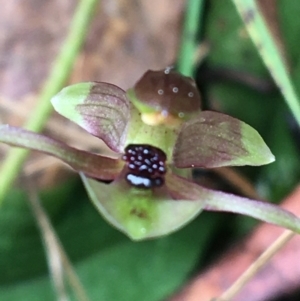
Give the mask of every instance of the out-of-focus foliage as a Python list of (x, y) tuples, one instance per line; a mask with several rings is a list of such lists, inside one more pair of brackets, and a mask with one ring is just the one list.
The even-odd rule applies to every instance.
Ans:
[[(197, 261), (199, 256), (205, 249), (205, 245), (209, 236), (211, 227), (214, 221), (204, 216), (177, 233), (163, 238), (137, 243), (130, 240), (102, 220), (87, 198), (81, 186), (77, 182), (67, 188), (60, 189), (55, 192), (47, 193), (41, 196), (51, 208), (54, 225), (65, 248), (72, 261), (86, 291), (91, 300), (136, 300), (143, 296), (143, 300), (158, 300), (171, 293), (183, 282)], [(42, 300), (49, 301), (54, 300), (54, 294), (47, 271), (45, 255), (42, 248), (39, 234), (35, 228), (32, 215), (26, 206), (26, 201), (22, 194), (16, 193), (11, 196), (11, 202), (7, 202), (1, 213), (1, 281), (0, 291), (1, 301), (16, 300)], [(63, 201), (61, 195), (66, 195), (64, 204), (59, 203)], [(16, 222), (10, 222), (15, 218)]]
[[(61, 240), (75, 267), (91, 300), (161, 300), (182, 285), (197, 263), (202, 260), (209, 242), (208, 237), (212, 232), (215, 222), (210, 215), (204, 215), (179, 232), (156, 240), (134, 243), (103, 221), (86, 196), (81, 185), (77, 182), (70, 183), (51, 192), (44, 192), (41, 197)], [(300, 174), (300, 164), (299, 153), (289, 125), (293, 119), (279, 91), (263, 93), (238, 83), (223, 81), (209, 84), (206, 88), (209, 101), (214, 108), (241, 119), (257, 129), (266, 141), (276, 158), (276, 162), (268, 166), (244, 169), (265, 197), (277, 202), (290, 191), (298, 181)], [(12, 190), (0, 213), (0, 301), (22, 300), (27, 301), (54, 300), (55, 296), (47, 270), (45, 254), (43, 250), (40, 235), (36, 229), (34, 219), (28, 208), (24, 195)], [(224, 67), (245, 73), (263, 79), (270, 79), (269, 74), (247, 34), (233, 4), (229, 0), (223, 1), (210, 1), (204, 16), (204, 38), (210, 42), (211, 49), (206, 61), (209, 67)], [(277, 1), (277, 9), (282, 36), (296, 89), (300, 92), (300, 63), (299, 56), (300, 4), (296, 1)], [(239, 222), (239, 229), (246, 226), (241, 224), (246, 218), (234, 219)], [(217, 238), (219, 244), (225, 238)], [(229, 226), (231, 230), (238, 227)], [(223, 223), (220, 228), (225, 228)]]
[[(266, 141), (276, 158), (276, 162), (270, 165), (261, 167), (259, 170), (251, 171), (258, 187), (265, 197), (271, 200), (280, 200), (297, 184), (300, 174), (300, 162), (295, 143), (288, 125), (294, 120), (290, 112), (289, 112), (279, 91), (274, 89), (267, 93), (263, 93), (240, 83), (224, 81), (208, 86), (208, 97), (216, 108), (241, 119), (256, 128)], [(211, 45), (211, 50), (207, 62), (210, 67), (220, 67), (239, 72), (260, 80), (262, 86), (264, 80), (271, 80), (265, 67), (246, 31), (244, 26), (233, 5), (229, 0), (221, 3), (212, 0), (206, 19), (206, 35)], [(293, 25), (290, 24), (290, 13), (299, 10), (300, 6), (296, 7), (293, 3), (283, 2), (278, 7), (278, 11), (284, 46), (287, 50), (287, 55), (291, 66), (296, 66), (295, 71), (290, 70), (296, 79), (300, 74), (298, 66), (298, 61), (295, 37), (299, 31), (300, 23), (292, 18)], [(299, 81), (295, 82), (296, 87), (299, 91)]]

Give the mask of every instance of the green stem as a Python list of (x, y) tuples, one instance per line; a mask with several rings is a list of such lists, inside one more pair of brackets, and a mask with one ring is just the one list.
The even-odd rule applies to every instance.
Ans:
[(192, 76), (194, 71), (195, 65), (195, 57), (197, 46), (197, 34), (199, 31), (199, 24), (201, 24), (201, 18), (202, 12), (204, 5), (204, 0), (188, 0), (187, 6), (184, 25), (181, 40), (181, 45), (178, 58), (178, 71), (183, 74), (187, 76)]
[[(80, 49), (86, 35), (88, 27), (90, 23), (97, 4), (100, 2), (97, 0), (81, 0), (76, 9), (70, 28), (69, 34), (55, 62), (51, 73), (48, 78), (40, 95), (37, 106), (25, 124), (25, 127), (29, 130), (38, 132), (42, 130), (52, 110), (52, 106), (50, 102), (51, 97), (59, 91), (63, 86), (71, 73), (74, 62)], [(21, 149), (12, 149), (8, 154), (2, 165), (0, 172), (0, 205), (1, 205), (13, 182), (19, 173), (23, 163), (28, 155), (29, 151)]]

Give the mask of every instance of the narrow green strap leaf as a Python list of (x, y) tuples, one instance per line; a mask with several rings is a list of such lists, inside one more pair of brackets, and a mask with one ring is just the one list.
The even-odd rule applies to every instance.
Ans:
[(119, 174), (122, 169), (123, 165), (122, 161), (115, 159), (104, 157), (74, 148), (67, 145), (66, 144), (48, 137), (32, 132), (26, 130), (21, 128), (13, 127), (6, 125), (0, 125), (0, 142), (2, 142), (14, 146), (21, 147), (42, 152), (58, 158), (65, 162), (77, 171), (85, 172), (88, 176), (103, 180), (113, 180)]
[(181, 168), (198, 167), (209, 168), (225, 166), (260, 165), (271, 163), (275, 160), (270, 150), (256, 130), (242, 121), (221, 113), (209, 111), (203, 111), (189, 121), (184, 124), (180, 132), (174, 148), (173, 159), (175, 166)]
[(258, 8), (255, 0), (232, 0), (241, 16), (249, 33), (259, 52), (263, 60), (267, 66), (270, 72), (285, 98), (287, 103), (295, 117), (300, 126), (300, 102), (291, 82), (290, 78), (283, 59), (278, 48), (275, 43), (271, 33), (266, 24), (263, 17)]
[(193, 76), (196, 65), (195, 61), (197, 48), (199, 47), (197, 39), (197, 36), (200, 31), (199, 27), (204, 23), (202, 15), (203, 15), (205, 0), (188, 0), (186, 3), (186, 10), (184, 20), (183, 31), (181, 35), (181, 39), (180, 48), (178, 56), (178, 63), (177, 70), (181, 73), (187, 76)]
[(249, 216), (259, 220), (267, 222), (282, 227), (289, 229), (300, 234), (300, 218), (276, 205), (271, 204), (266, 202), (257, 201), (222, 192), (210, 190), (199, 186), (198, 191), (199, 197), (205, 199), (205, 210), (212, 211), (222, 211), (236, 213)]
[(55, 110), (59, 113), (82, 127), (91, 134), (101, 139), (113, 150), (120, 153), (124, 147), (130, 115), (130, 106), (125, 93), (122, 89), (114, 85), (108, 83), (92, 82), (86, 82), (73, 85), (66, 87), (51, 100)]

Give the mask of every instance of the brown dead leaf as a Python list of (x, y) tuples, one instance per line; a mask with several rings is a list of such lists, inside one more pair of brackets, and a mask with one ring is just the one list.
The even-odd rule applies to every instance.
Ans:
[(100, 19), (96, 18), (91, 30), (84, 50), (81, 58), (81, 62), (75, 72), (76, 79), (85, 80), (91, 80), (91, 79), (113, 83), (125, 89), (132, 87), (145, 71), (149, 69), (161, 69), (174, 62), (176, 58), (181, 16), (183, 11), (184, 1), (174, 1), (170, 0), (164, 1), (156, 0), (150, 1), (144, 0), (140, 1), (132, 0), (111, 0), (109, 1), (102, 1)]
[[(147, 69), (160, 69), (174, 62), (176, 57), (181, 17), (183, 10), (184, 2), (168, 0), (164, 1), (108, 0), (110, 1), (99, 1), (99, 6), (92, 24), (84, 46), (75, 64), (69, 83), (94, 80), (111, 82), (124, 88), (130, 87)], [(0, 123), (7, 123), (17, 126), (22, 126), (35, 106), (39, 92), (50, 71), (52, 64), (62, 45), (67, 34), (75, 7), (77, 1), (69, 0), (62, 1), (56, 0), (51, 1), (29, 0), (19, 1), (12, 0), (2, 3), (0, 14)], [(78, 147), (104, 152), (106, 151), (102, 142), (87, 134), (78, 127), (54, 113), (52, 117), (47, 124), (46, 133)], [(44, 159), (44, 155), (33, 154), (25, 167), (25, 173), (35, 174), (38, 180), (48, 187), (61, 171), (64, 165), (55, 159)], [(0, 146), (0, 161), (10, 148), (4, 146)], [(47, 168), (47, 175), (42, 171)]]

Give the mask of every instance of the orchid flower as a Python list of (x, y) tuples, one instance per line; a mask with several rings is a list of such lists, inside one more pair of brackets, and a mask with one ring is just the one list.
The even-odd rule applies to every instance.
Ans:
[(149, 71), (127, 92), (112, 84), (99, 82), (80, 83), (66, 87), (52, 99), (52, 104), (57, 112), (79, 125), (89, 133), (103, 140), (108, 147), (117, 154), (110, 157), (77, 149), (51, 138), (19, 128), (0, 124), (0, 142), (43, 152), (61, 159), (79, 173), (91, 200), (95, 206), (108, 222), (135, 240), (156, 237), (173, 232), (196, 217), (202, 210), (225, 211), (243, 214), (290, 229), (300, 233), (300, 219), (279, 207), (266, 202), (261, 202), (226, 193), (205, 188), (193, 182), (191, 175), (192, 168), (213, 168), (225, 166), (260, 165), (271, 163), (275, 158), (257, 131), (242, 121), (218, 112), (200, 110), (200, 95), (193, 80), (168, 69), (161, 71)]

